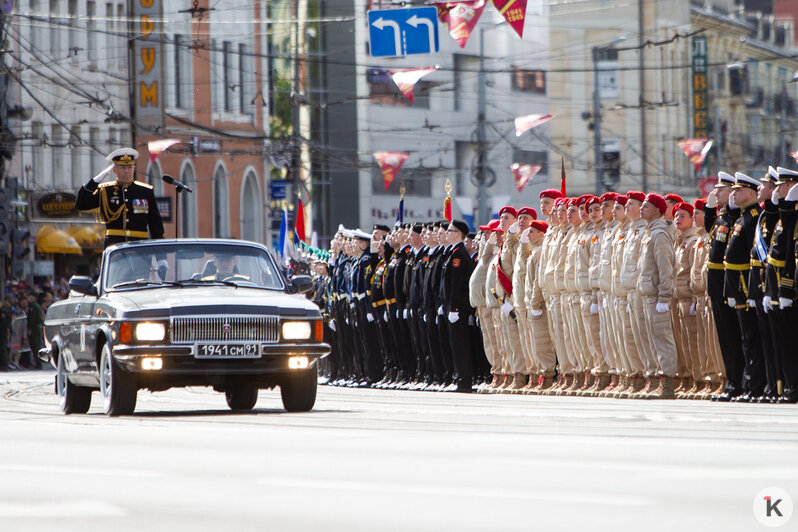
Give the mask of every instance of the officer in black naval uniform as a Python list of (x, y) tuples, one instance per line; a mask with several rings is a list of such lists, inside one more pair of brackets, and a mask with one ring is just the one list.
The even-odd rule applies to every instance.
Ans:
[[(707, 270), (707, 290), (713, 310), (719, 342), (728, 380), (727, 387), (723, 394), (712, 397), (717, 401), (728, 401), (744, 392), (741, 388), (743, 365), (742, 338), (735, 310), (729, 307), (724, 291), (725, 277), (724, 259), (729, 237), (733, 226), (740, 213), (739, 209), (727, 203), (732, 187), (735, 183), (734, 177), (724, 172), (718, 172), (718, 185), (708, 197), (705, 209), (705, 228), (709, 234), (709, 244)], [(720, 210), (718, 214), (716, 207)]]
[(469, 316), (472, 311), (469, 300), (469, 281), (475, 265), (463, 242), (469, 231), (467, 223), (454, 219), (447, 229), (447, 241), (452, 247), (446, 257), (442, 271), (441, 292), (444, 309), (444, 316), (449, 324), (449, 336), (454, 368), (454, 381), (457, 392), (472, 393), (473, 372), (470, 341), (467, 329)]
[(763, 306), (768, 309), (777, 357), (780, 364), (784, 385), (783, 392), (778, 402), (798, 403), (798, 358), (794, 354), (795, 343), (798, 338), (796, 327), (798, 320), (798, 310), (794, 302), (796, 297), (795, 282), (795, 236), (798, 196), (795, 186), (798, 182), (798, 172), (778, 167), (779, 178), (773, 200), (778, 206), (780, 218), (774, 230), (767, 259), (765, 295), (763, 299)]
[[(745, 392), (731, 400), (738, 402), (758, 401), (764, 394), (766, 382), (760, 332), (755, 310), (749, 307), (748, 301), (749, 297), (748, 286), (750, 267), (750, 256), (761, 208), (757, 201), (760, 182), (738, 171), (735, 175), (736, 182), (732, 187), (732, 199), (739, 208), (740, 217), (736, 220), (728, 241), (724, 259), (725, 273), (724, 295), (730, 308), (735, 309), (741, 332), (743, 359), (733, 362), (742, 366), (740, 373), (741, 382), (734, 384)], [(728, 369), (730, 363), (726, 362), (727, 376), (731, 379)]]
[(766, 383), (763, 397), (757, 402), (775, 402), (778, 395), (778, 381), (781, 377), (781, 371), (778, 365), (770, 319), (763, 305), (763, 300), (765, 288), (765, 268), (771, 238), (779, 217), (778, 207), (771, 200), (778, 177), (776, 169), (771, 166), (761, 180), (758, 199), (762, 202), (763, 210), (758, 219), (754, 240), (750, 255), (750, 263), (751, 267), (748, 282), (748, 305), (756, 310), (764, 359)]
[[(135, 164), (139, 154), (133, 148), (121, 148), (108, 155), (105, 160), (114, 163), (81, 187), (77, 193), (76, 208), (85, 211), (98, 209), (101, 222), (106, 225), (105, 247), (118, 243), (146, 239), (162, 239), (164, 235), (164, 226), (156, 203), (152, 186), (135, 180)], [(112, 171), (116, 176), (116, 180), (101, 183)]]

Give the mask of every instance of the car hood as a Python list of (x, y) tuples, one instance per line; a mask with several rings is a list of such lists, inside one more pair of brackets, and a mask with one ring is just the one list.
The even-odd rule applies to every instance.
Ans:
[(107, 305), (108, 314), (129, 318), (139, 317), (144, 318), (181, 316), (204, 314), (224, 314), (228, 315), (243, 314), (276, 315), (299, 317), (320, 317), (318, 307), (302, 295), (293, 295), (282, 292), (248, 288), (214, 287), (177, 288), (169, 287), (109, 293), (98, 301), (97, 305)]

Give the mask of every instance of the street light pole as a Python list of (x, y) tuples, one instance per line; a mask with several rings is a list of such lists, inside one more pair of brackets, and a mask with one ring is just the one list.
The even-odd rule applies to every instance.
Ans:
[(478, 219), (475, 225), (486, 224), (490, 217), (490, 208), (488, 204), (487, 189), (487, 178), (485, 166), (485, 111), (486, 105), (484, 61), (484, 27), (480, 27), (480, 41), (478, 85), (478, 95), (477, 152), (477, 195)]

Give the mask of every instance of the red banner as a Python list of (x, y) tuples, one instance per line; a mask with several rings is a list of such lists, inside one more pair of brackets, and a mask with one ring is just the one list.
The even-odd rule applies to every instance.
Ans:
[(707, 178), (698, 178), (698, 187), (701, 192), (702, 197), (706, 198), (713, 189), (718, 182), (718, 177), (709, 177)]
[(516, 131), (516, 137), (520, 136), (524, 133), (547, 122), (555, 117), (555, 115), (549, 114), (531, 114), (524, 116), (515, 118), (514, 122)]
[(519, 37), (523, 37), (523, 33), (526, 9), (527, 0), (492, 0), (493, 4), (519, 36)]
[(151, 163), (153, 163), (159, 155), (170, 147), (181, 142), (181, 140), (177, 139), (161, 139), (159, 140), (149, 141), (147, 145), (149, 153)]
[(380, 151), (373, 154), (377, 161), (383, 174), (384, 188), (386, 191), (390, 186), (401, 167), (409, 156), (409, 153), (405, 152), (394, 152)]
[(306, 239), (305, 238), (305, 231), (304, 210), (303, 201), (299, 199), (296, 215), (295, 226), (295, 233), (299, 241), (304, 243)]
[(709, 138), (694, 138), (692, 139), (685, 139), (678, 141), (678, 145), (694, 166), (696, 171), (700, 169), (708, 152), (712, 145), (713, 139)]
[(515, 181), (515, 185), (519, 193), (523, 191), (528, 182), (535, 177), (542, 167), (541, 165), (534, 165), (514, 163), (510, 168), (513, 173)]
[(451, 1), (436, 3), (439, 19), (441, 23), (447, 26), (451, 36), (461, 48), (464, 48), (486, 5), (486, 0), (470, 1)]
[(389, 72), (394, 82), (402, 93), (412, 102), (414, 103), (413, 89), (416, 83), (423, 77), (430, 73), (436, 71), (438, 66), (425, 68), (396, 70)]

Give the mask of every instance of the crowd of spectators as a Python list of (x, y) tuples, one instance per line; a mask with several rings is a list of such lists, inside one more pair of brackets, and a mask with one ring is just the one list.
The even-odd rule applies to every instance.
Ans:
[(42, 364), (36, 355), (44, 345), (43, 326), (45, 312), (53, 302), (67, 298), (69, 293), (68, 283), (64, 277), (40, 283), (34, 283), (12, 279), (5, 282), (3, 299), (0, 305), (0, 371), (42, 369)]

